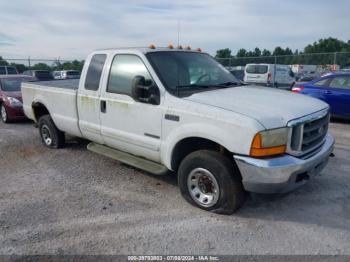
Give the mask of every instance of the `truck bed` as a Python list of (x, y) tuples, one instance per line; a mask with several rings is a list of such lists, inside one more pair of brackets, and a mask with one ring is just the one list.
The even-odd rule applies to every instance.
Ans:
[(27, 82), (22, 83), (23, 108), (26, 116), (34, 121), (38, 121), (33, 107), (44, 107), (49, 113), (55, 124), (59, 129), (72, 135), (81, 136), (81, 134), (78, 123), (77, 98), (77, 92), (79, 84), (79, 80), (73, 79), (75, 80), (59, 80), (49, 81)]
[(41, 86), (51, 87), (67, 89), (77, 90), (79, 86), (79, 79), (70, 79), (68, 80), (58, 80), (44, 81), (32, 82), (33, 84)]

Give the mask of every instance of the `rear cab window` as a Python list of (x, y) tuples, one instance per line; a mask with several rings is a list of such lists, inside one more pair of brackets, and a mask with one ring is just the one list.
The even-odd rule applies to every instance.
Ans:
[(85, 86), (84, 84), (86, 90), (96, 91), (99, 89), (100, 81), (103, 70), (107, 55), (105, 54), (94, 54), (90, 62), (86, 76), (85, 82)]
[(268, 66), (266, 65), (248, 65), (246, 69), (246, 72), (250, 74), (266, 74), (268, 71)]

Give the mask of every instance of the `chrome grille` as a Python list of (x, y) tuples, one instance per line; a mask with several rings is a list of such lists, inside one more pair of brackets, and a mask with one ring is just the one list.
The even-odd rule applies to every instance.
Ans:
[(296, 156), (302, 156), (314, 151), (318, 149), (322, 144), (328, 131), (329, 117), (329, 110), (327, 109), (305, 117), (290, 122), (288, 125), (291, 129), (290, 138), (289, 153)]
[(329, 118), (327, 114), (326, 116), (320, 119), (307, 123), (304, 124), (303, 133), (302, 145), (301, 150), (304, 151), (308, 151), (308, 150), (313, 148), (321, 143), (326, 135), (328, 130), (328, 126)]

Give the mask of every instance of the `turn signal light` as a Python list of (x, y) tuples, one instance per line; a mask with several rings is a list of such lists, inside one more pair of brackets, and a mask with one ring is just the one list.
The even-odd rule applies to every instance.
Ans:
[(269, 156), (278, 155), (282, 154), (286, 152), (286, 145), (275, 146), (271, 147), (263, 147), (262, 142), (262, 137), (260, 133), (259, 133), (255, 135), (255, 136), (252, 143), (250, 152), (250, 156), (257, 157), (264, 157)]

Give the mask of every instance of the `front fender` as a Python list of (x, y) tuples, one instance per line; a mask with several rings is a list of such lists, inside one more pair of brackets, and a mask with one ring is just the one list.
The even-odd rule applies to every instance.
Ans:
[(252, 130), (250, 131), (243, 128), (239, 126), (234, 126), (224, 123), (218, 125), (199, 123), (188, 123), (190, 124), (183, 125), (173, 129), (165, 136), (163, 141), (161, 145), (161, 161), (167, 168), (171, 170), (171, 162), (174, 148), (178, 143), (184, 139), (189, 138), (203, 138), (214, 142), (222, 146), (232, 153), (245, 154), (249, 154), (251, 142), (256, 132)]

